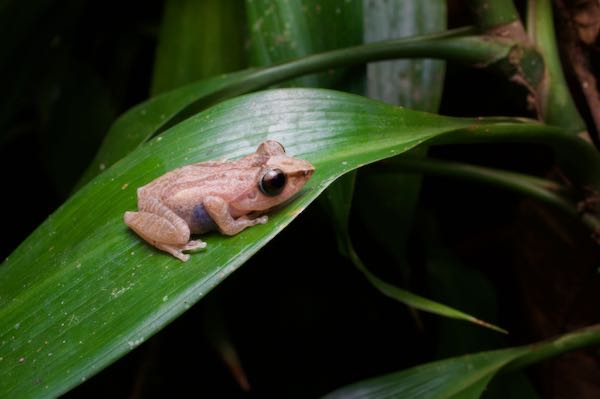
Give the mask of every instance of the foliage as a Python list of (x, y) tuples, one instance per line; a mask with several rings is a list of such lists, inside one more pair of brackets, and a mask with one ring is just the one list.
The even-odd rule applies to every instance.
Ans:
[[(524, 293), (508, 303), (502, 298), (521, 277), (516, 260), (503, 279), (485, 263), (495, 264), (494, 256), (477, 257), (477, 246), (465, 251), (465, 226), (475, 226), (493, 238), (502, 225), (493, 214), (509, 215), (515, 225), (537, 222), (546, 234), (556, 230), (569, 243), (565, 257), (597, 263), (597, 250), (588, 236), (598, 230), (597, 192), (600, 188), (600, 156), (586, 138), (586, 125), (563, 75), (549, 0), (527, 2), (526, 29), (512, 1), (469, 1), (475, 26), (446, 30), (446, 3), (440, 0), (245, 1), (166, 0), (143, 8), (125, 7), (111, 29), (91, 22), (91, 15), (102, 15), (96, 2), (22, 1), (0, 5), (1, 86), (6, 94), (0, 113), (2, 151), (11, 170), (34, 136), (39, 135), (39, 167), (47, 175), (36, 184), (26, 172), (7, 173), (7, 187), (14, 187), (20, 212), (40, 203), (40, 190), (55, 193), (46, 206), (58, 206), (45, 221), (44, 207), (13, 229), (18, 239), (35, 230), (17, 246), (8, 241), (0, 271), (0, 397), (54, 397), (80, 385), (73, 393), (101, 395), (86, 380), (125, 355), (114, 367), (131, 361), (138, 370), (135, 382), (113, 387), (138, 396), (151, 390), (147, 361), (132, 361), (137, 352), (155, 359), (150, 345), (177, 325), (197, 325), (182, 314), (202, 315), (205, 344), (218, 352), (244, 390), (258, 382), (258, 393), (285, 396), (374, 397), (474, 397), (533, 394), (534, 389), (520, 370), (526, 366), (600, 341), (599, 327), (527, 333), (535, 317), (525, 312), (526, 323), (514, 315), (532, 304)], [(208, 247), (184, 264), (154, 249), (126, 228), (121, 215), (136, 206), (136, 188), (174, 168), (194, 162), (244, 156), (267, 138), (282, 141), (289, 153), (313, 162), (317, 171), (299, 197), (270, 213), (269, 222), (231, 237), (207, 235)], [(480, 100), (443, 93), (446, 64), (449, 60), (446, 90), (467, 67), (485, 77), (484, 94), (503, 86), (497, 97), (521, 104), (516, 110), (490, 99), (488, 117), (476, 116)], [(254, 355), (250, 345), (279, 323), (254, 313), (264, 306), (299, 333), (283, 336), (307, 342), (285, 344), (292, 357), (279, 352), (276, 338), (264, 338), (269, 349)], [(296, 363), (311, 346), (318, 349), (311, 362), (316, 371), (309, 384), (290, 381), (272, 364), (258, 365), (264, 356)], [(476, 206), (452, 203), (452, 194), (463, 190), (473, 202), (491, 197), (460, 180), (516, 195), (501, 194), (480, 212)], [(205, 358), (182, 361), (178, 368), (204, 362), (199, 393), (229, 392), (208, 376), (216, 366)], [(571, 271), (586, 280), (591, 293), (600, 282), (592, 267)], [(512, 209), (532, 199), (542, 222)], [(318, 328), (323, 309), (332, 309), (331, 334)], [(177, 340), (188, 351), (201, 344), (183, 334)], [(272, 271), (303, 273), (305, 280), (290, 281)], [(540, 280), (535, 286), (549, 291), (557, 281)], [(499, 248), (497, 259), (510, 257), (509, 249)], [(242, 328), (230, 328), (233, 319), (246, 321)], [(243, 293), (268, 297), (255, 303)], [(541, 252), (556, 250), (551, 242), (544, 242)], [(143, 77), (131, 84), (130, 78), (143, 69)], [(576, 325), (598, 323), (592, 316)], [(439, 108), (449, 113), (463, 117), (438, 115)], [(248, 266), (225, 280), (245, 262)], [(515, 154), (512, 165), (503, 154)], [(523, 340), (541, 342), (523, 347)], [(500, 117), (507, 110), (515, 117)]]

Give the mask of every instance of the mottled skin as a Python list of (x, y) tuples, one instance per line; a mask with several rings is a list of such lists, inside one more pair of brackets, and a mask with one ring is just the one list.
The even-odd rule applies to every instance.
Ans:
[[(300, 190), (314, 172), (314, 168), (309, 162), (286, 155), (283, 146), (275, 141), (266, 141), (259, 146), (256, 152), (236, 161), (213, 161), (188, 165), (171, 171), (138, 189), (138, 212), (126, 212), (124, 216), (125, 223), (144, 239), (156, 247), (171, 254), (184, 262), (190, 257), (182, 251), (204, 248), (207, 244), (200, 240), (190, 240), (190, 234), (205, 233), (206, 226), (200, 223), (195, 209), (201, 204), (220, 232), (227, 235), (235, 235), (247, 227), (266, 223), (268, 219), (266, 215), (260, 216), (290, 198)], [(286, 183), (281, 193), (274, 196), (265, 195), (259, 188), (259, 184), (267, 170), (280, 169), (287, 176)]]

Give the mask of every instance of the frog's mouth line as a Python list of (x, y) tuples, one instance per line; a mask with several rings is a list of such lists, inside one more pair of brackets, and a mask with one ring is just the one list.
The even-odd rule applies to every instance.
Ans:
[(311, 177), (314, 172), (314, 170), (301, 170), (296, 172), (286, 173), (287, 177)]
[(258, 216), (271, 213), (276, 213), (280, 211), (284, 208), (290, 203), (302, 196), (306, 193), (312, 191), (313, 188), (308, 187), (304, 187), (291, 197), (285, 201), (265, 211), (255, 212), (251, 213), (250, 216), (252, 218), (258, 217)]

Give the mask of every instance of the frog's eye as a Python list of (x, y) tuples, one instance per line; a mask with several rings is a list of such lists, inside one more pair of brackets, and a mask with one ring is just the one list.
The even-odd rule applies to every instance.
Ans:
[(281, 193), (285, 186), (287, 178), (285, 174), (282, 170), (278, 169), (269, 169), (263, 176), (259, 183), (259, 187), (261, 192), (268, 196), (275, 196)]

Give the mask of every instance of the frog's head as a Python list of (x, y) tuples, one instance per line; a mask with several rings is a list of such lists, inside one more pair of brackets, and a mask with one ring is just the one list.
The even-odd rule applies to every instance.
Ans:
[(265, 161), (256, 176), (256, 184), (254, 188), (238, 198), (233, 205), (237, 210), (246, 212), (257, 211), (265, 211), (284, 202), (299, 192), (315, 171), (314, 166), (308, 161), (292, 157), (287, 155), (283, 146), (275, 141), (266, 141), (258, 147), (257, 154), (264, 157)]

